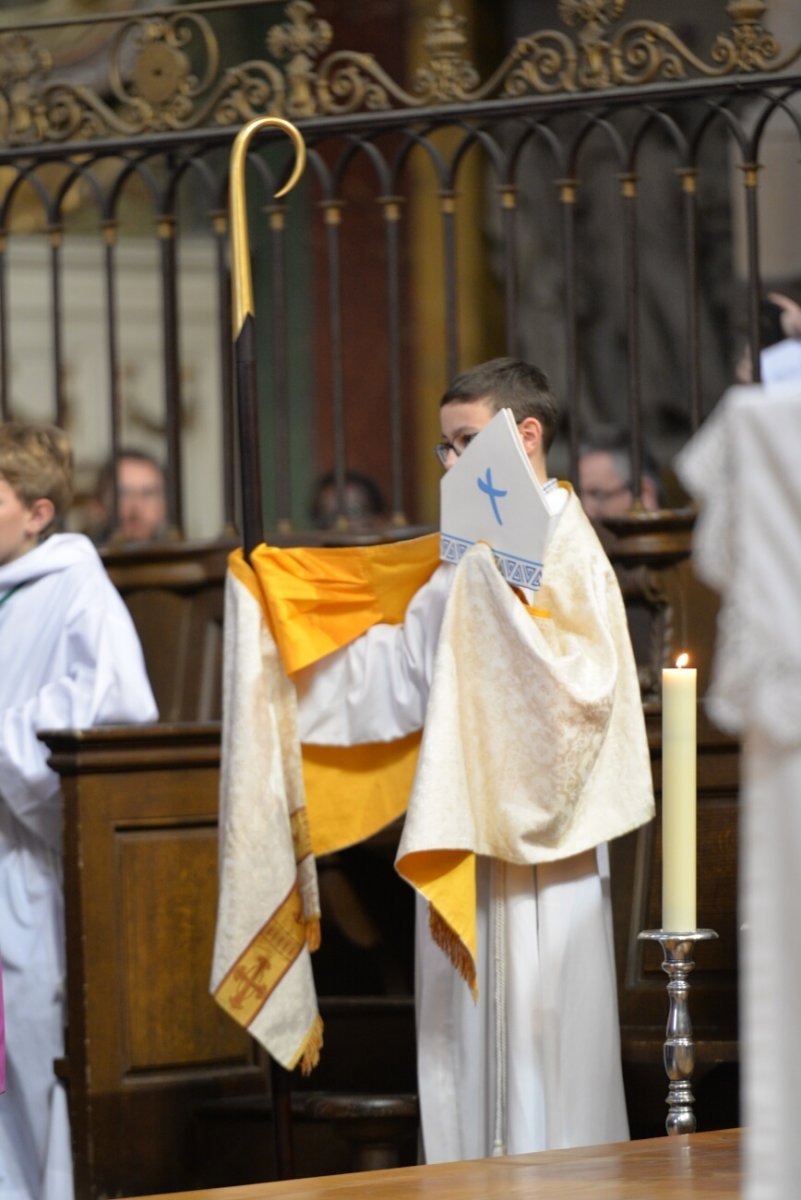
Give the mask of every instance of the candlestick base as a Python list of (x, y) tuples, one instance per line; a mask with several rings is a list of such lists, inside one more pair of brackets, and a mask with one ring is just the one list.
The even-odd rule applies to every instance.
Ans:
[(719, 936), (714, 930), (702, 929), (686, 932), (673, 932), (660, 929), (641, 931), (638, 936), (640, 940), (659, 941), (663, 952), (662, 969), (668, 976), (669, 1009), (663, 1053), (663, 1060), (669, 1083), (666, 1131), (669, 1136), (695, 1132), (696, 1122), (693, 1108), (694, 1100), (690, 1082), (695, 1063), (695, 1053), (689, 1009), (689, 975), (694, 967), (693, 950), (695, 942), (715, 939)]

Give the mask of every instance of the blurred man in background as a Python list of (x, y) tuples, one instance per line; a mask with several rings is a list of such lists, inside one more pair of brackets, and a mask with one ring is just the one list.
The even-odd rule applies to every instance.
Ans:
[[(622, 515), (631, 509), (634, 499), (631, 477), (630, 445), (626, 432), (615, 426), (599, 426), (581, 440), (579, 448), (578, 477), (580, 497), (587, 516), (593, 520)], [(644, 511), (657, 511), (660, 506), (660, 486), (658, 469), (648, 454), (643, 453), (640, 499)]]
[[(93, 540), (98, 544), (146, 542), (164, 540), (168, 535), (166, 482), (164, 470), (158, 461), (149, 454), (139, 450), (125, 449), (119, 451), (114, 464), (108, 463), (101, 470), (92, 507)], [(117, 514), (114, 522), (114, 492), (115, 482), (117, 495)]]

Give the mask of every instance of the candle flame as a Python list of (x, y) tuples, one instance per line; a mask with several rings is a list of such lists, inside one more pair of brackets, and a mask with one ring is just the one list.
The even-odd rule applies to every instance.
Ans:
[(689, 662), (689, 656), (686, 652), (682, 652), (676, 659), (675, 666), (680, 669), (686, 667)]

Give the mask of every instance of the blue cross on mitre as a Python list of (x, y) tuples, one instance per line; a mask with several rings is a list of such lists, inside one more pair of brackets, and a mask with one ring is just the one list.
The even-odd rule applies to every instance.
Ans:
[(492, 507), (493, 514), (498, 524), (503, 526), (503, 522), (497, 504), (497, 499), (507, 495), (507, 490), (497, 488), (493, 485), (491, 468), (487, 467), (484, 477), (479, 477), (477, 480), (478, 488), (489, 497)]

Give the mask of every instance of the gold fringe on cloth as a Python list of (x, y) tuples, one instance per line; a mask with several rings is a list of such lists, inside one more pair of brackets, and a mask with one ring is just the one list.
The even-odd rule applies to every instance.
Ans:
[(291, 1065), (290, 1070), (299, 1066), (302, 1074), (307, 1076), (318, 1065), (323, 1043), (323, 1021), (318, 1015), (313, 1022), (311, 1028), (297, 1057)]
[(429, 905), (429, 928), (433, 941), (443, 951), (469, 987), (475, 1001), (479, 998), (476, 975), (476, 965), (473, 957), (461, 939), (433, 905)]
[(305, 923), (306, 931), (306, 941), (309, 951), (313, 953), (320, 947), (321, 941), (321, 924), (319, 916), (315, 918), (307, 919)]

